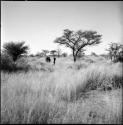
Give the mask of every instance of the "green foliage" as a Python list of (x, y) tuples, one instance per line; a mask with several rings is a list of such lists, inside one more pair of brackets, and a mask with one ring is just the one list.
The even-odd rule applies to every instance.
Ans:
[(18, 60), (16, 59), (18, 59), (24, 55), (28, 53), (29, 47), (28, 46), (24, 46), (25, 42), (8, 42), (4, 44), (3, 47), (3, 53), (7, 54), (7, 55), (11, 56), (11, 57), (14, 62)]

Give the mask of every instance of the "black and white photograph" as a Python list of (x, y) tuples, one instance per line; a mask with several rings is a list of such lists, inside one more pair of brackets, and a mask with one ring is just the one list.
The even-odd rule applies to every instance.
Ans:
[(122, 124), (123, 120), (122, 89), (123, 91), (123, 20), (122, 16), (123, 10), (123, 1), (31, 1), (25, 0), (27, 1), (1, 1), (1, 117), (0, 124)]

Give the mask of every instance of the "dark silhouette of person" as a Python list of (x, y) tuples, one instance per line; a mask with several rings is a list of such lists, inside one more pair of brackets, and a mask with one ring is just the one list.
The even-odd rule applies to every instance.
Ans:
[(55, 66), (56, 58), (54, 56), (54, 62), (53, 62)]
[(46, 62), (50, 62), (51, 61), (50, 57), (46, 57)]
[(51, 62), (50, 56), (49, 58), (49, 62)]

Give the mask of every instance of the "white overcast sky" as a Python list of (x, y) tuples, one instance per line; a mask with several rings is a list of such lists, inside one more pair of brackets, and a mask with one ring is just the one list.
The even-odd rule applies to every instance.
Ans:
[(42, 49), (47, 49), (49, 50), (56, 49), (59, 47), (64, 51), (69, 53), (72, 51), (69, 49), (64, 47), (58, 46), (58, 44), (52, 42), (54, 41), (56, 37), (60, 37), (62, 34), (64, 29), (68, 28), (68, 29), (76, 31), (79, 30), (95, 30), (99, 33), (103, 35), (102, 37), (102, 41), (103, 41), (101, 44), (94, 47), (88, 47), (86, 53), (86, 54), (90, 54), (91, 52), (95, 52), (98, 54), (105, 53), (105, 49), (108, 47), (108, 43), (113, 42), (121, 42), (122, 44), (122, 40), (121, 25), (123, 22), (123, 20), (121, 20), (122, 2), (118, 1), (75, 1), (68, 1), (70, 2), (62, 1), (45, 1), (47, 2), (41, 1), (6, 1), (2, 1), (1, 4), (1, 47), (5, 42), (14, 41), (22, 41), (22, 40), (26, 41), (26, 44), (30, 46), (30, 52), (33, 53), (41, 52)]

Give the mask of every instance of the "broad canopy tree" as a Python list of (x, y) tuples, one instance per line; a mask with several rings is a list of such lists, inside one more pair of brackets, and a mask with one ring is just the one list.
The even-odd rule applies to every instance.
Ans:
[(58, 57), (60, 57), (60, 56), (62, 52), (60, 48), (59, 49), (58, 47), (57, 52)]
[(3, 45), (3, 53), (9, 55), (15, 63), (17, 60), (18, 59), (22, 57), (23, 55), (27, 55), (29, 48), (27, 45), (23, 45), (26, 43), (24, 41), (20, 42), (16, 42), (10, 41), (12, 42), (8, 42)]
[(57, 55), (57, 51), (55, 50), (51, 50), (50, 53), (52, 56), (56, 56)]
[(44, 57), (45, 55), (46, 57), (49, 52), (49, 50), (42, 50), (42, 53), (44, 53)]
[(77, 57), (80, 52), (85, 46), (89, 46), (94, 45), (101, 43), (101, 36), (103, 36), (99, 34), (95, 31), (82, 31), (80, 30), (76, 32), (73, 31), (68, 29), (65, 29), (63, 35), (60, 37), (56, 38), (54, 42), (57, 43), (59, 43), (61, 45), (65, 45), (65, 46), (70, 48), (72, 51), (73, 56), (74, 60), (75, 63), (77, 58)]

